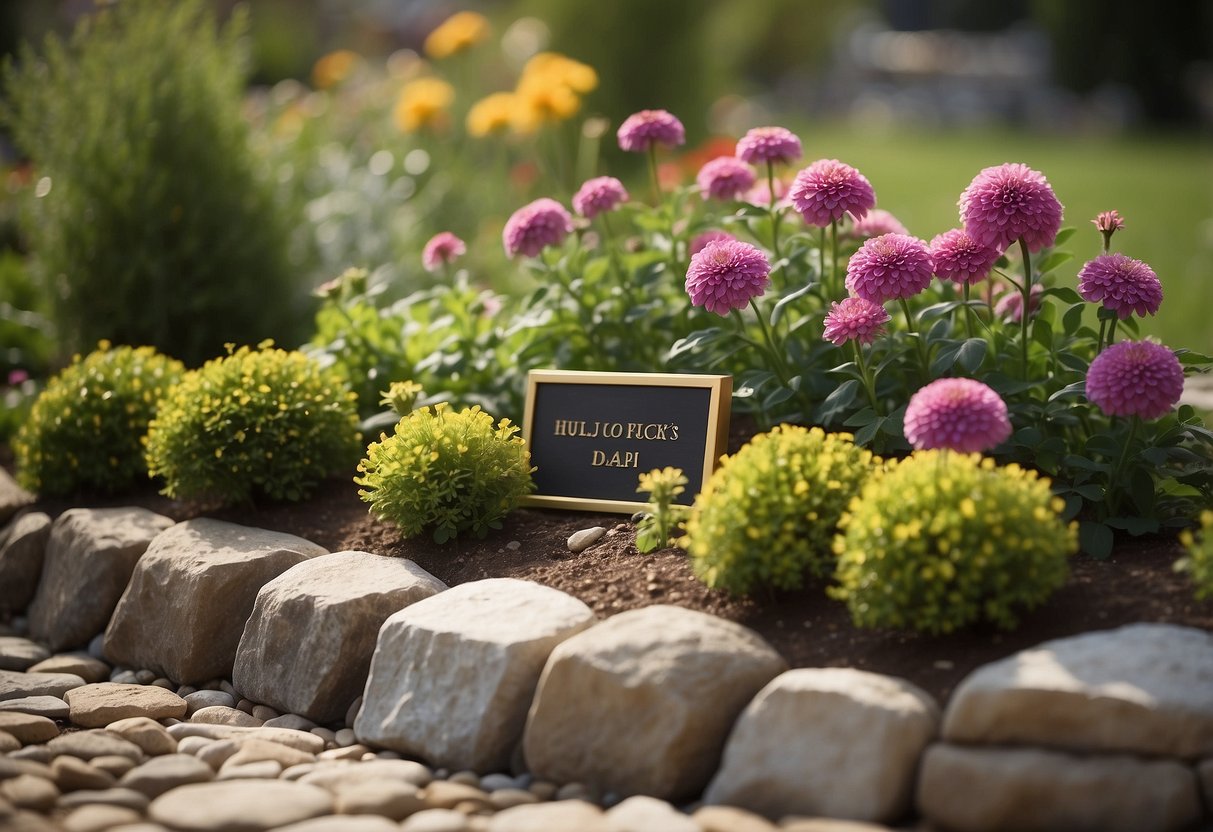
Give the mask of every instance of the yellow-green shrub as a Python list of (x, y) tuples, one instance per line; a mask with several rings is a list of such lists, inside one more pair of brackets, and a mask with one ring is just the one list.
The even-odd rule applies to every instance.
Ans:
[(1050, 493), (1049, 481), (1014, 464), (998, 468), (992, 459), (937, 450), (915, 452), (910, 458), (894, 463), (868, 482), (843, 516), (835, 543), (838, 585), (830, 594), (846, 602), (856, 626), (913, 629), (930, 633), (949, 632), (983, 620), (1008, 629), (1017, 625), (1017, 610), (1037, 607), (1065, 582), (1068, 571), (1067, 557), (1077, 551), (1077, 525), (1062, 522), (1063, 501)]
[(790, 589), (801, 587), (806, 573), (818, 577), (828, 575), (834, 567), (831, 545), (837, 520), (873, 470), (873, 454), (855, 445), (848, 434), (827, 434), (821, 429), (782, 425), (756, 437), (733, 456), (726, 458), (707, 483), (692, 508), (683, 543), (690, 556), (694, 573), (709, 586), (723, 588), (735, 593), (747, 593), (759, 587)]
[(162, 395), (180, 378), (185, 366), (149, 347), (114, 347), (102, 340), (96, 350), (84, 357), (74, 356), (72, 364), (48, 382), (13, 441), (19, 481), (26, 488), (43, 495), (65, 496), (76, 492), (119, 492), (148, 482), (148, 471), (144, 463), (141, 439)]
[(272, 348), (272, 342), (264, 342), (255, 350), (243, 347), (186, 374), (165, 398), (155, 419), (148, 425), (147, 462), (150, 474), (165, 478), (164, 494), (176, 498), (214, 500), (229, 504), (259, 496), (292, 501), (305, 499), (325, 476), (356, 461), (360, 444), (355, 398), (336, 378), (302, 353)]
[(1200, 530), (1195, 533), (1186, 529), (1179, 537), (1188, 554), (1175, 565), (1180, 569), (1189, 573), (1196, 587), (1196, 598), (1203, 600), (1213, 598), (1213, 510), (1204, 510), (1200, 517)]
[(406, 538), (431, 528), (435, 542), (443, 543), (466, 531), (482, 539), (490, 529), (500, 528), (504, 518), (533, 487), (529, 454), (516, 426), (504, 418), (494, 426), (492, 417), (476, 406), (453, 413), (446, 403), (413, 411), (398, 422), (392, 436), (381, 435), (380, 441), (368, 445), (366, 458), (357, 466), (362, 475), (355, 478), (361, 496), (377, 517), (397, 524)]

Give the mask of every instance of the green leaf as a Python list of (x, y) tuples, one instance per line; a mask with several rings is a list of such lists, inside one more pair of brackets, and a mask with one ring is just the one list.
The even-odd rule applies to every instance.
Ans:
[(804, 286), (780, 299), (772, 311), (770, 319), (770, 326), (773, 328), (777, 327), (786, 312), (788, 305), (804, 297), (812, 292), (819, 284), (816, 282), (810, 281)]
[(844, 382), (832, 391), (822, 403), (818, 411), (818, 417), (821, 422), (831, 422), (833, 418), (847, 409), (855, 399), (860, 389), (859, 381), (852, 379)]
[(873, 440), (882, 427), (885, 417), (879, 417), (877, 418), (855, 432), (854, 437), (854, 442), (859, 445), (866, 445)]
[(970, 373), (975, 373), (982, 363), (987, 353), (988, 343), (982, 338), (970, 338), (961, 345), (957, 357), (958, 363)]
[(869, 406), (864, 408), (848, 417), (842, 424), (846, 427), (859, 428), (867, 425), (879, 418), (873, 409)]
[(1084, 304), (1075, 304), (1070, 306), (1064, 314), (1062, 321), (1063, 331), (1069, 334), (1075, 334), (1080, 327), (1085, 306)]
[(1124, 530), (1133, 536), (1139, 536), (1145, 534), (1153, 534), (1158, 532), (1160, 525), (1157, 519), (1149, 517), (1115, 517), (1104, 520), (1105, 524), (1112, 528)]
[(778, 386), (768, 394), (762, 405), (764, 409), (769, 410), (793, 397), (793, 390), (787, 387)]
[(1070, 397), (1085, 396), (1085, 379), (1080, 381), (1074, 382), (1056, 391), (1048, 397), (1048, 401), (1052, 401), (1063, 398)]
[(931, 375), (937, 377), (942, 376), (951, 370), (956, 362), (957, 357), (964, 342), (950, 342), (939, 351), (931, 362), (930, 367), (930, 371)]
[(1097, 559), (1104, 560), (1111, 555), (1114, 539), (1112, 530), (1106, 525), (1092, 521), (1082, 521), (1079, 525), (1079, 540), (1081, 550)]
[(1174, 352), (1179, 359), (1181, 364), (1186, 365), (1200, 365), (1213, 363), (1213, 357), (1204, 354), (1189, 350), (1179, 349)]
[(1039, 273), (1042, 275), (1046, 274), (1072, 259), (1074, 255), (1067, 251), (1054, 251), (1043, 260), (1039, 267)]

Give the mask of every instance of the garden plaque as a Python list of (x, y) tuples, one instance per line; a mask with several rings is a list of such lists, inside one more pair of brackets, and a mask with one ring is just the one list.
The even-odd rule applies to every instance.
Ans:
[(689, 505), (706, 481), (726, 448), (732, 388), (732, 376), (560, 371), (533, 370), (529, 372), (523, 432), (531, 454), (536, 492), (525, 500), (528, 506), (631, 513), (647, 507), (636, 491), (639, 474), (668, 466), (681, 468), (689, 482), (678, 502)]

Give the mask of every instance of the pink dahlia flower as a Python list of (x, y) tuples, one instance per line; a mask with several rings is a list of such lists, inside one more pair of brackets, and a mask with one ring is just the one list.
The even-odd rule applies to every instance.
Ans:
[(1125, 416), (1137, 416), (1148, 420), (1158, 418), (1170, 412), (1183, 393), (1184, 375), (1179, 360), (1171, 350), (1155, 341), (1124, 341), (1109, 346), (1092, 361), (1086, 379), (1086, 397), (1108, 415)]
[(738, 238), (722, 230), (713, 229), (704, 232), (696, 236), (691, 242), (689, 248), (689, 254), (693, 256), (701, 251), (710, 243), (724, 241), (734, 241)]
[(790, 163), (802, 157), (802, 147), (800, 139), (793, 133), (785, 128), (776, 126), (752, 128), (737, 144), (735, 153), (738, 158), (750, 164), (773, 163)]
[[(994, 306), (994, 315), (1002, 320), (1017, 323), (1022, 323), (1023, 297), (1021, 291), (1013, 287), (1004, 285)], [(1030, 290), (1029, 305), (1029, 316), (1033, 317), (1038, 311), (1044, 288), (1041, 284), (1033, 284)]]
[(647, 152), (654, 144), (669, 147), (679, 146), (685, 143), (685, 130), (678, 118), (664, 110), (642, 110), (630, 116), (622, 123), (617, 132), (617, 139), (622, 150), (630, 152)]
[(963, 229), (953, 229), (934, 237), (929, 246), (934, 264), (936, 275), (943, 279), (963, 284), (971, 284), (986, 279), (1001, 253), (995, 248), (980, 244)]
[(451, 263), (466, 253), (466, 243), (452, 233), (444, 231), (437, 234), (427, 242), (423, 250), (422, 259), (423, 266), (427, 272), (434, 272), (440, 269), (445, 264)]
[(830, 311), (826, 316), (823, 337), (838, 346), (849, 340), (855, 340), (863, 344), (871, 344), (877, 336), (883, 334), (883, 326), (890, 320), (890, 316), (882, 305), (860, 297), (848, 297), (841, 301), (832, 303)]
[(1125, 224), (1123, 219), (1117, 210), (1111, 210), (1098, 213), (1096, 217), (1092, 222), (1101, 233), (1109, 237), (1115, 232), (1124, 228)]
[(871, 184), (858, 170), (837, 160), (823, 159), (813, 163), (799, 172), (793, 182), (789, 195), (792, 203), (808, 224), (819, 227), (826, 227), (849, 212), (855, 220), (860, 220), (875, 206), (876, 198)]
[(910, 231), (891, 213), (882, 209), (872, 209), (861, 219), (855, 221), (849, 230), (849, 235), (858, 239), (864, 239), (878, 236), (889, 233), (908, 235)]
[(946, 378), (934, 381), (919, 390), (911, 397), (904, 416), (904, 430), (907, 440), (917, 449), (948, 449), (963, 453), (981, 452), (991, 449), (1007, 439), (1012, 430), (1006, 405), (996, 392), (982, 382), (960, 378)]
[(982, 170), (964, 191), (959, 200), (960, 219), (965, 229), (975, 241), (1002, 251), (1022, 237), (1032, 253), (1053, 244), (1062, 221), (1063, 209), (1044, 175), (1022, 164), (1010, 163)]
[(1102, 302), (1103, 306), (1116, 312), (1120, 319), (1128, 318), (1134, 311), (1139, 315), (1154, 315), (1160, 307), (1163, 297), (1161, 284), (1153, 269), (1146, 264), (1118, 253), (1111, 253), (1098, 256), (1084, 265), (1078, 275), (1078, 292), (1088, 302)]
[(693, 304), (723, 316), (728, 315), (731, 310), (744, 308), (752, 298), (761, 296), (769, 284), (770, 263), (762, 251), (750, 244), (735, 240), (710, 242), (698, 253), (692, 257), (686, 276), (685, 287)]
[(540, 198), (515, 211), (506, 223), (503, 232), (503, 243), (507, 256), (512, 258), (520, 254), (531, 257), (538, 255), (545, 247), (560, 244), (573, 229), (572, 218), (568, 211), (558, 202), (549, 198)]
[(624, 186), (618, 179), (608, 176), (601, 176), (586, 181), (572, 198), (572, 204), (575, 211), (589, 220), (602, 213), (613, 211), (622, 203), (628, 200), (629, 196)]
[(866, 241), (850, 259), (847, 266), (846, 288), (853, 294), (879, 304), (889, 300), (912, 297), (928, 287), (933, 273), (933, 262), (925, 242), (915, 237), (899, 234), (885, 234)]
[(705, 163), (697, 174), (696, 180), (702, 199), (732, 200), (739, 197), (755, 184), (755, 175), (751, 167), (740, 159), (733, 157), (718, 157)]

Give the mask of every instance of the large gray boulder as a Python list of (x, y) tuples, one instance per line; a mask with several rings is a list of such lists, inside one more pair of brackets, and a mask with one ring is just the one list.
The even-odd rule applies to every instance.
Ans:
[(0, 614), (24, 611), (33, 599), (42, 570), (51, 527), (50, 516), (41, 512), (28, 512), (18, 516), (0, 531)]
[(726, 744), (722, 765), (705, 793), (705, 803), (739, 806), (776, 820), (789, 815), (814, 816), (881, 822), (896, 821), (909, 810), (919, 758), (938, 730), (939, 710), (932, 697), (903, 680), (850, 668), (794, 669), (773, 679), (744, 710)]
[(180, 523), (157, 536), (141, 558), (105, 632), (104, 653), (115, 664), (148, 669), (185, 685), (230, 676), (240, 639), (261, 587), (294, 565), (328, 552), (314, 543), (295, 536), (204, 518)]
[(733, 622), (678, 607), (659, 605), (621, 613), (563, 642), (552, 653), (543, 672), (526, 725), (524, 740), (525, 758), (535, 776), (555, 782), (582, 782), (623, 796), (645, 794), (673, 801), (697, 797), (716, 769), (727, 735), (740, 712), (759, 690), (787, 667), (781, 657), (754, 632)]
[(1202, 809), (1194, 769), (1173, 760), (1147, 760), (1125, 755), (1079, 756), (1061, 752), (1021, 748), (971, 748), (937, 743), (926, 751), (916, 792), (919, 811), (934, 826), (954, 832), (988, 832), (992, 830), (1015, 830), (1019, 832), (1174, 832), (1185, 829), (1200, 817)]
[(380, 631), (361, 708), (354, 727), (359, 741), (422, 757), (436, 765), (487, 772), (508, 768), (545, 662), (555, 646), (591, 625), (595, 615), (584, 603), (560, 591), (529, 582), (503, 578), (466, 583), (414, 604), (389, 617)]
[(20, 486), (5, 469), (0, 468), (0, 527), (4, 526), (15, 516), (18, 511), (34, 502), (34, 496)]
[(944, 739), (956, 743), (1036, 745), (1064, 750), (1125, 752), (1192, 759), (1213, 755), (1213, 634), (1198, 629), (1162, 624), (1138, 624), (1051, 641), (974, 670), (956, 689), (945, 712), (942, 731)]
[(345, 551), (309, 559), (292, 567), (262, 586), (238, 647), (232, 678), (235, 687), (245, 698), (322, 723), (338, 721), (363, 691), (380, 627), (391, 614), (447, 588), (443, 583), (411, 561), (355, 551)]
[(54, 520), (46, 547), (41, 579), (29, 610), (29, 624), (31, 635), (54, 650), (86, 646), (90, 640), (104, 629), (130, 578), (136, 563), (154, 538), (174, 523), (171, 519), (142, 508), (110, 508), (106, 509), (70, 509)]

